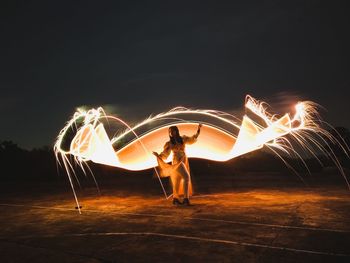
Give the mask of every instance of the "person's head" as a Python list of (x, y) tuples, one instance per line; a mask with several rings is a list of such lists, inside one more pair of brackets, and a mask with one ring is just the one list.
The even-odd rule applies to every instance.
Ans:
[(178, 127), (176, 126), (170, 126), (169, 129), (169, 135), (170, 139), (172, 137), (178, 137), (180, 136)]
[(182, 145), (183, 141), (180, 135), (179, 130), (177, 126), (170, 126), (169, 129), (169, 136), (172, 144), (181, 143)]

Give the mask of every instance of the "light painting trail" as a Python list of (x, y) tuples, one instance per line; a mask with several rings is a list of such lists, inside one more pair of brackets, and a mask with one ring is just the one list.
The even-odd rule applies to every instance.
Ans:
[[(86, 111), (79, 109), (74, 114), (72, 118), (61, 131), (58, 136), (54, 149), (58, 163), (64, 166), (68, 176), (78, 208), (80, 213), (78, 200), (74, 188), (74, 177), (79, 182), (75, 174), (73, 162), (77, 163), (84, 171), (88, 166), (87, 162), (91, 161), (95, 163), (136, 171), (154, 168), (158, 165), (157, 161), (152, 152), (161, 152), (164, 144), (168, 139), (168, 128), (172, 125), (176, 125), (180, 130), (181, 134), (194, 134), (199, 123), (203, 124), (198, 142), (185, 148), (188, 158), (199, 158), (223, 162), (259, 149), (265, 146), (269, 148), (283, 160), (283, 154), (298, 156), (303, 162), (301, 151), (313, 156), (319, 161), (317, 153), (321, 152), (335, 163), (350, 188), (347, 178), (329, 144), (337, 144), (348, 157), (349, 148), (344, 142), (339, 140), (324, 128), (325, 124), (319, 116), (316, 103), (308, 101), (300, 102), (295, 105), (293, 114), (287, 113), (280, 117), (270, 114), (267, 110), (267, 106), (264, 102), (260, 102), (248, 95), (245, 102), (246, 113), (241, 120), (228, 113), (212, 110), (194, 110), (181, 107), (177, 107), (167, 112), (151, 117), (132, 127), (125, 121), (117, 117), (106, 114), (102, 108), (92, 109)], [(114, 131), (114, 136), (108, 136), (105, 128), (112, 123), (116, 123), (125, 127)], [(64, 148), (65, 141), (72, 130), (75, 134)], [(165, 197), (168, 197), (163, 186), (159, 174), (155, 168)], [(167, 162), (173, 160), (170, 155)]]

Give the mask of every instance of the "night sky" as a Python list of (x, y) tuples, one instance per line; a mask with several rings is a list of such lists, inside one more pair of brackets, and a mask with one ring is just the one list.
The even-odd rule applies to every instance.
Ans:
[(349, 9), (344, 6), (347, 1), (246, 1), (224, 4), (217, 1), (198, 1), (194, 2), (166, 1), (152, 2), (112, 1), (110, 5), (95, 1), (22, 1), (12, 1), (2, 1), (0, 21), (1, 32), (0, 81), (1, 92), (0, 101), (1, 123), (0, 140), (11, 140), (26, 148), (52, 146), (58, 133), (78, 106), (107, 106), (126, 120), (136, 121), (179, 105), (196, 108), (207, 108), (231, 111), (242, 108), (246, 93), (267, 101), (290, 100), (312, 100), (324, 106), (329, 111), (322, 113), (326, 120), (336, 126), (350, 127), (349, 66), (350, 52), (349, 31)]

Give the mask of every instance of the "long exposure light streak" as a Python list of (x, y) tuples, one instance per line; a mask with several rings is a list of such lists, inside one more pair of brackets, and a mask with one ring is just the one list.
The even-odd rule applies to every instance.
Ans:
[[(348, 157), (349, 149), (345, 142), (338, 139), (328, 130), (324, 128), (325, 124), (321, 119), (318, 112), (318, 105), (309, 101), (299, 102), (294, 107), (294, 114), (286, 113), (281, 117), (269, 113), (267, 104), (247, 95), (245, 103), (245, 107), (252, 115), (245, 114), (241, 120), (231, 114), (220, 111), (210, 110), (189, 109), (182, 107), (177, 107), (149, 118), (131, 127), (127, 122), (115, 116), (109, 115), (101, 108), (86, 110), (78, 109), (60, 132), (54, 146), (55, 155), (57, 160), (66, 170), (78, 208), (80, 207), (74, 188), (74, 177), (78, 182), (72, 163), (76, 163), (85, 171), (84, 165), (88, 167), (87, 161), (134, 171), (138, 171), (156, 167), (158, 163), (152, 152), (160, 152), (168, 138), (168, 128), (172, 125), (177, 125), (180, 130), (181, 134), (194, 134), (199, 123), (203, 124), (197, 143), (186, 147), (186, 152), (188, 157), (205, 159), (223, 162), (262, 148), (266, 146), (283, 159), (280, 153), (297, 155), (306, 164), (303, 160), (301, 151), (311, 155), (321, 162), (316, 153), (321, 152), (334, 162), (343, 176), (349, 188), (350, 186), (343, 170), (330, 144), (337, 144)], [(117, 123), (125, 128), (114, 131), (114, 136), (109, 137), (105, 128), (105, 121)], [(73, 138), (69, 139), (68, 147), (63, 146), (68, 136), (74, 130)], [(165, 196), (167, 197), (159, 174), (155, 169)], [(167, 163), (171, 160), (172, 156), (168, 157)]]

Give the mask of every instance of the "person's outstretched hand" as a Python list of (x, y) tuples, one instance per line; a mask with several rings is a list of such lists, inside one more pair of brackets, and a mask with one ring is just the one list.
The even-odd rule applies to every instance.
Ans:
[(199, 135), (200, 131), (200, 130), (202, 126), (202, 124), (199, 124), (198, 127), (197, 132)]

